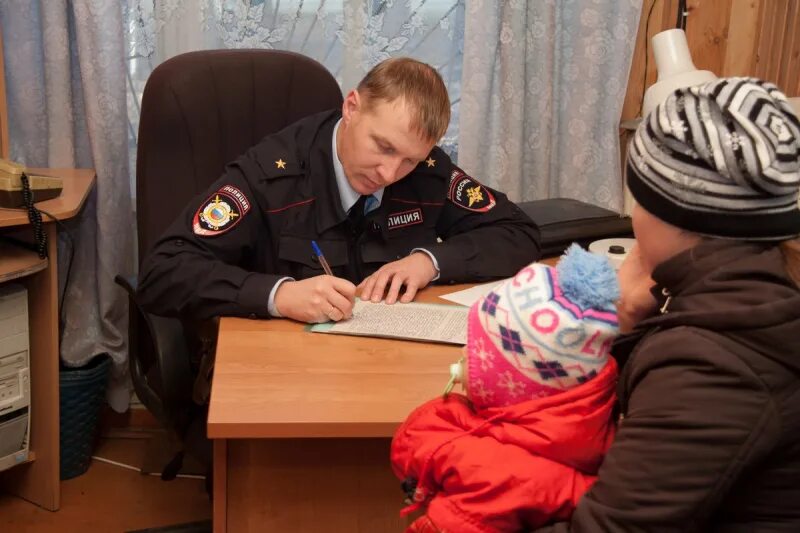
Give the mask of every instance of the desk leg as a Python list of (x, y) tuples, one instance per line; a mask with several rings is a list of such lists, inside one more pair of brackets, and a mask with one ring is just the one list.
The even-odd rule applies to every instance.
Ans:
[(213, 529), (214, 533), (225, 533), (227, 530), (227, 440), (223, 439), (216, 439), (213, 443)]
[[(399, 481), (392, 474), (389, 462), (390, 439), (320, 438), (314, 439), (233, 439), (227, 440), (227, 505), (225, 512), (228, 530), (238, 532), (291, 531), (337, 533), (381, 533), (402, 532), (409, 522), (398, 515), (404, 503)], [(219, 479), (215, 470), (215, 499)], [(215, 533), (217, 522), (217, 500), (215, 500)]]
[(15, 467), (2, 473), (2, 486), (8, 491), (51, 511), (58, 510), (60, 503), (59, 410), (59, 339), (57, 261), (57, 237), (54, 223), (45, 224), (48, 242), (49, 263), (46, 269), (21, 280), (27, 286), (29, 303), (31, 404), (30, 409), (30, 450), (36, 455), (33, 462)]

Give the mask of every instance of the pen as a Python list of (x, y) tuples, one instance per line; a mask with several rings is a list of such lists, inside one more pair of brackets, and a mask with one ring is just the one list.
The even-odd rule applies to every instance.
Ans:
[(311, 242), (313, 250), (324, 270), (327, 275), (333, 276), (331, 269), (321, 250), (316, 242), (317, 241), (312, 240)]

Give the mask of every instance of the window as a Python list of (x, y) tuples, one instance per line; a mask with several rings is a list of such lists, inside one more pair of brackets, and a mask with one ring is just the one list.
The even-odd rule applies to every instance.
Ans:
[[(129, 149), (133, 181), (135, 177), (136, 144), (141, 97), (148, 76), (159, 63), (175, 55), (194, 50), (222, 48), (259, 48), (291, 50), (312, 57), (327, 67), (345, 92), (351, 89), (373, 65), (391, 56), (410, 56), (429, 63), (439, 71), (448, 87), (452, 105), (451, 125), (440, 144), (454, 159), (457, 154), (457, 135), (464, 29), (464, 0), (283, 0), (121, 0), (124, 6), (128, 44), (128, 82)], [(132, 193), (135, 198), (135, 181), (131, 182)]]

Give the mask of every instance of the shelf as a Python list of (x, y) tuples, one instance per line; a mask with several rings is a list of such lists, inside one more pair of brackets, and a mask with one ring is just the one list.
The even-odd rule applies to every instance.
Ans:
[[(0, 251), (0, 282), (28, 275), (24, 280), (28, 295), (28, 311), (31, 330), (37, 333), (30, 336), (30, 436), (31, 450), (35, 449), (35, 461), (29, 461), (26, 466), (0, 474), (0, 492), (8, 492), (51, 511), (58, 511), (60, 504), (59, 454), (59, 324), (57, 254), (57, 226), (48, 215), (42, 213), (43, 228), (47, 236), (48, 250), (52, 263), (39, 259), (34, 252), (14, 247), (7, 241)], [(63, 177), (63, 191), (59, 197), (37, 203), (38, 208), (61, 220), (78, 215), (95, 181), (94, 170), (46, 169), (30, 169), (31, 174)], [(26, 210), (0, 209), (0, 235), (21, 239), (30, 242), (32, 233)]]
[(0, 470), (0, 474), (4, 473), (19, 466), (27, 464), (34, 462), (36, 458), (33, 450), (28, 450), (28, 455), (26, 459), (9, 466), (7, 466), (4, 470)]
[[(61, 195), (52, 199), (36, 203), (36, 207), (60, 220), (71, 218), (77, 214), (83, 206), (95, 179), (94, 169), (64, 169), (30, 168), (27, 170), (33, 175), (59, 177), (63, 179), (63, 189)], [(29, 223), (26, 209), (10, 209), (0, 208), (0, 227), (25, 225)], [(43, 213), (42, 218), (45, 223), (51, 222), (50, 217)]]
[(34, 461), (35, 461), (36, 457), (35, 456), (35, 452), (31, 450), (29, 450), (27, 459), (16, 464), (12, 467), (11, 468), (21, 465), (30, 463)]
[(43, 270), (48, 267), (48, 259), (40, 259), (37, 253), (11, 244), (0, 242), (0, 270), (0, 283), (10, 281), (22, 277), (30, 275)]

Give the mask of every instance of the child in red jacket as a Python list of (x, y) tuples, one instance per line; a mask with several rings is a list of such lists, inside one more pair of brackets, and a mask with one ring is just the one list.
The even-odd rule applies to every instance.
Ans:
[(418, 407), (396, 432), (391, 449), (392, 466), (408, 493), (411, 504), (404, 513), (424, 506), (427, 512), (409, 527), (408, 532), (436, 532), (481, 533), (517, 531), (568, 518), (582, 495), (591, 485), (615, 432), (612, 417), (617, 368), (608, 351), (618, 329), (615, 307), (618, 291), (616, 274), (606, 259), (573, 245), (555, 268), (534, 263), (494, 289), (470, 308), (465, 359), (452, 369), (454, 381), (460, 381), (467, 395), (449, 394)]

